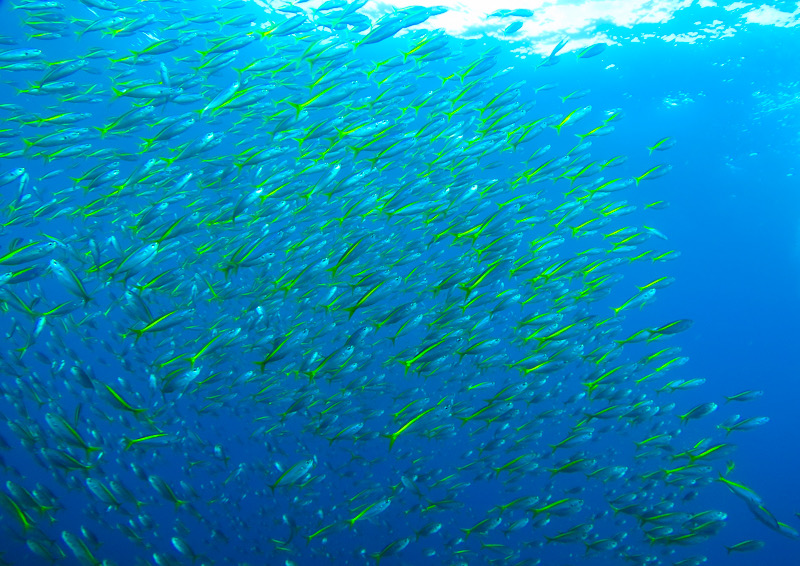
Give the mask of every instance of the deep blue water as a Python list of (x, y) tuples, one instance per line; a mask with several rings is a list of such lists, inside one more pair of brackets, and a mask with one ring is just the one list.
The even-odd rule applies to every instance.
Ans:
[[(800, 117), (795, 28), (743, 23), (742, 10), (689, 7), (664, 24), (618, 28), (603, 22), (596, 31), (618, 40), (597, 57), (578, 60), (568, 43), (556, 65), (537, 68), (540, 57), (518, 58), (498, 39), (446, 39), (453, 58), (366, 76), (374, 63), (408, 50), (409, 35), (360, 46), (332, 62), (330, 69), (349, 65), (356, 77), (308, 88), (326, 63), (294, 62), (316, 39), (330, 36), (327, 28), (266, 37), (241, 48), (236, 60), (213, 74), (197, 69), (206, 41), (199, 36), (141, 66), (109, 62), (158, 39), (187, 38), (190, 29), (212, 38), (243, 36), (249, 28), (193, 22), (179, 32), (165, 29), (189, 14), (218, 14), (221, 22), (245, 13), (257, 24), (287, 17), (249, 4), (230, 9), (208, 2), (127, 3), (141, 14), (95, 9), (75, 1), (41, 11), (0, 3), (0, 32), (10, 48), (38, 48), (47, 63), (82, 58), (94, 47), (117, 51), (65, 79), (97, 100), (75, 104), (54, 93), (15, 93), (42, 79), (43, 71), (0, 69), (0, 99), (4, 133), (0, 174), (23, 167), (29, 179), (20, 195), (18, 178), (3, 187), (2, 254), (32, 242), (59, 241), (58, 249), (29, 262), (4, 265), (2, 271), (41, 266), (37, 278), (3, 286), (3, 416), (35, 437), (27, 446), (17, 428), (1, 427), (5, 479), (32, 491), (40, 482), (56, 494), (59, 508), (39, 510), (5, 487), (0, 550), (9, 564), (47, 564), (28, 547), (48, 543), (59, 564), (81, 563), (61, 535), (89, 529), (101, 544), (83, 539), (97, 561), (113, 563), (364, 564), (389, 543), (411, 537), (407, 547), (381, 564), (561, 564), (674, 563), (692, 556), (706, 556), (709, 564), (796, 564), (798, 542), (765, 527), (716, 477), (734, 460), (730, 478), (755, 490), (777, 519), (797, 528), (796, 403), (799, 233), (797, 181)], [(624, 276), (604, 299), (570, 302), (563, 324), (591, 314), (591, 328), (569, 336), (567, 345), (590, 349), (681, 318), (695, 321), (689, 330), (663, 340), (626, 345), (604, 364), (564, 353), (565, 368), (523, 377), (513, 365), (535, 348), (519, 344), (518, 322), (529, 315), (560, 312), (567, 291), (584, 288), (588, 275), (555, 280), (511, 275), (506, 262), (471, 294), (488, 293), (456, 324), (434, 321), (444, 303), (461, 312), (467, 294), (461, 289), (431, 293), (442, 277), (475, 267), (458, 282), (467, 283), (495, 260), (530, 257), (530, 242), (555, 234), (566, 236), (544, 267), (601, 246), (597, 259), (679, 249), (681, 257), (669, 262), (627, 261), (610, 271)], [(613, 219), (598, 235), (576, 238), (556, 225), (555, 205), (576, 200), (565, 178), (510, 186), (520, 171), (565, 154), (613, 108), (625, 111), (609, 136), (591, 137), (590, 161), (628, 156), (626, 164), (572, 184), (639, 176), (657, 163), (671, 164), (671, 172), (605, 198), (637, 205), (636, 213)], [(21, 123), (67, 111), (93, 114), (73, 127), (102, 127), (141, 101), (112, 95), (110, 85), (141, 78), (160, 84), (159, 63), (173, 75), (192, 72), (202, 99), (183, 106), (169, 100), (127, 135), (80, 134), (91, 149), (46, 164), (32, 141), (70, 126), (35, 127)], [(516, 81), (525, 81), (513, 103), (528, 105), (514, 126), (591, 105), (589, 116), (557, 133), (551, 128), (516, 149), (495, 149), (467, 169), (453, 157), (434, 162), (451, 147), (469, 145), (482, 104)], [(595, 398), (576, 398), (591, 369), (631, 363), (664, 347), (679, 347), (690, 362), (637, 385), (645, 369), (620, 384), (616, 407), (648, 402), (661, 409), (642, 418), (594, 419), (591, 442), (550, 452), (586, 415), (611, 405)], [(487, 87), (474, 104), (445, 122), (456, 130), (371, 165), (347, 147), (419, 132), (435, 105), (409, 111), (412, 101), (431, 89), (445, 109), (470, 80), (437, 78), (474, 62), (492, 48), (499, 48), (495, 67), (477, 78)], [(648, 510), (666, 500), (682, 513), (722, 510), (728, 515), (719, 534), (687, 547), (667, 537), (650, 545), (636, 516), (613, 513), (609, 499), (634, 491)], [(693, 498), (656, 471), (688, 463), (663, 451), (637, 459), (634, 442), (669, 432), (677, 454), (705, 438), (737, 446), (732, 456), (707, 462)], [(291, 70), (251, 76), (241, 86), (271, 88), (259, 103), (232, 110), (197, 112), (238, 78), (234, 70), (270, 54)], [(564, 497), (584, 500), (579, 512), (502, 534), (518, 518), (541, 519), (547, 513), (511, 508), (496, 529), (458, 541), (463, 530), (501, 515), (491, 509), (522, 496), (539, 496), (535, 509)], [(318, 364), (358, 329), (381, 320), (396, 306), (413, 300), (425, 322), (390, 344), (397, 322), (369, 334), (346, 360), (323, 369)], [(164, 158), (210, 131), (224, 136), (220, 145), (198, 157), (153, 165), (155, 176), (136, 181), (131, 193), (111, 194), (147, 158)], [(487, 219), (501, 201), (536, 191), (551, 203), (503, 218), (476, 241), (452, 236)], [(352, 79), (361, 85), (356, 93), (321, 108), (314, 107), (282, 140), (278, 118), (296, 115), (286, 101), (303, 101), (327, 88), (343, 90)], [(307, 142), (308, 159), (298, 159), (296, 138), (340, 116), (342, 129), (388, 120), (395, 129), (361, 139), (349, 132)], [(460, 422), (524, 378), (531, 383), (506, 420)], [(77, 39), (81, 21), (117, 15), (159, 17), (131, 35), (91, 32)], [(545, 469), (572, 455), (598, 460), (589, 470), (625, 465), (624, 476), (604, 482), (580, 473), (551, 475)], [(157, 134), (157, 120), (194, 111), (195, 125), (151, 152), (141, 155), (140, 140)], [(273, 173), (286, 175), (289, 189), (247, 205), (234, 223), (224, 213)], [(626, 253), (606, 253), (613, 229), (653, 227), (669, 239), (652, 237)], [(616, 322), (607, 319), (644, 284), (664, 275), (677, 279), (643, 308), (624, 309)], [(729, 38), (702, 37), (690, 44), (661, 39), (715, 20), (736, 28)], [(580, 540), (561, 545), (544, 539), (590, 523), (587, 542), (615, 537), (615, 549), (587, 551)], [(99, 164), (120, 161), (117, 180), (89, 190), (70, 181)], [(70, 267), (94, 299), (85, 306), (64, 281), (44, 269), (52, 259)], [(261, 238), (262, 262), (223, 273), (225, 257)], [(121, 481), (139, 501), (101, 501), (85, 481)], [(157, 240), (157, 258), (126, 278), (119, 270), (121, 258)], [(135, 340), (131, 332), (176, 309), (189, 310), (182, 324)], [(716, 426), (733, 414), (770, 417), (766, 426), (726, 435)], [(310, 191), (338, 165), (335, 183), (362, 171), (367, 177), (331, 197)], [(450, 194), (499, 179), (497, 195), (448, 206)], [(443, 337), (453, 339), (427, 368), (414, 363), (404, 376), (402, 363)], [(520, 233), (520, 243), (496, 256), (472, 253), (498, 235)], [(87, 465), (89, 471), (63, 470), (41, 454), (44, 447), (61, 450)], [(61, 39), (36, 39), (30, 22), (48, 19), (65, 21)], [(388, 195), (401, 189), (396, 198), (427, 205), (409, 216), (388, 214)], [(521, 295), (484, 325), (470, 331), (509, 288)], [(266, 146), (283, 149), (261, 167), (233, 165)], [(362, 235), (370, 246), (335, 273), (327, 271)], [(314, 466), (288, 485), (276, 485), (282, 471), (311, 457)], [(387, 105), (373, 102), (384, 85), (418, 87)], [(706, 401), (720, 406), (706, 417), (681, 424), (676, 416)], [(701, 388), (656, 394), (668, 380), (706, 378)], [(389, 447), (389, 435), (440, 400), (451, 409), (432, 410)], [(454, 351), (487, 339), (500, 339), (487, 352), (459, 360)], [(201, 372), (179, 395), (169, 380), (190, 370), (193, 355)], [(527, 454), (538, 468), (514, 474), (494, 469)], [(260, 370), (256, 364), (304, 329), (309, 334)], [(152, 487), (149, 477), (160, 476), (186, 504), (175, 505)], [(387, 511), (348, 525), (365, 506), (392, 497)], [(181, 236), (166, 239), (156, 229), (192, 213)], [(58, 434), (44, 417), (61, 414), (82, 439)], [(727, 554), (725, 547), (750, 539), (765, 541), (763, 550)], [(760, 400), (727, 404), (723, 398), (748, 389), (765, 391)], [(342, 218), (346, 208), (374, 196), (377, 201), (360, 216)], [(646, 148), (667, 135), (678, 141), (674, 148), (648, 156)], [(148, 226), (132, 229), (145, 209), (167, 202)], [(92, 371), (93, 390), (76, 383), (71, 367)], [(378, 281), (378, 301), (348, 312)], [(125, 450), (125, 440), (158, 433), (166, 437)], [(222, 347), (199, 353), (212, 339), (239, 328)], [(68, 314), (41, 316), (45, 309), (77, 301)], [(110, 398), (106, 385), (141, 412), (135, 415)], [(354, 438), (329, 439), (357, 422), (364, 426)], [(199, 557), (178, 553), (171, 537), (181, 537)], [(162, 273), (167, 283), (145, 291), (136, 287)], [(433, 521), (441, 530), (416, 540), (415, 533)], [(592, 203), (569, 226), (597, 217)], [(550, 151), (525, 166), (527, 156), (548, 143)], [(194, 177), (172, 197), (171, 188), (189, 171)], [(514, 125), (482, 135), (510, 139)], [(590, 88), (587, 96), (562, 103), (560, 96)], [(340, 30), (338, 42), (359, 41), (357, 32)], [(656, 199), (671, 203), (663, 210), (643, 209)], [(22, 527), (11, 499), (34, 526)], [(312, 162), (326, 165), (316, 174), (302, 172)], [(295, 276), (299, 282), (284, 293), (280, 286)], [(331, 524), (329, 534), (304, 538)], [(365, 273), (378, 279), (356, 286)], [(15, 296), (39, 315), (25, 313)]]

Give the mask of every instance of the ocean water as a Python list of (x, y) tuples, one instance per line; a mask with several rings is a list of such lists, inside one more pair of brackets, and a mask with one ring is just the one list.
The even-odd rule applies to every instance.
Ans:
[(7, 564), (508, 564), (681, 564), (797, 564), (797, 321), (798, 317), (800, 95), (796, 59), (800, 10), (796, 3), (632, 2), (558, 2), (503, 6), (516, 15), (479, 3), (413, 7), (376, 3), (21, 1), (0, 1), (0, 245), (2, 348), (0, 558)]

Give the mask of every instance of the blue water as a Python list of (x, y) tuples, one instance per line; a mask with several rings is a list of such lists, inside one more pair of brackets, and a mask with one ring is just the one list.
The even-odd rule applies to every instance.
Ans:
[[(8, 564), (367, 564), (389, 544), (410, 536), (409, 545), (380, 564), (672, 564), (692, 556), (730, 565), (798, 563), (796, 541), (765, 526), (718, 478), (720, 473), (756, 491), (775, 518), (797, 528), (795, 377), (800, 233), (796, 174), (800, 144), (800, 88), (795, 78), (798, 35), (794, 27), (746, 23), (747, 9), (690, 6), (664, 23), (620, 27), (601, 21), (594, 34), (615, 39), (598, 57), (577, 59), (573, 45), (592, 43), (589, 31), (518, 40), (447, 38), (453, 58), (366, 75), (375, 64), (406, 50), (417, 31), (349, 50), (330, 67), (350, 66), (356, 76), (308, 88), (325, 64), (294, 61), (329, 29), (265, 37), (241, 48), (234, 62), (212, 74), (197, 69), (207, 40), (187, 37), (190, 29), (209, 38), (236, 37), (287, 17), (249, 3), (229, 9), (212, 2), (130, 3), (109, 11), (71, 1), (58, 8), (0, 3), (1, 50), (38, 48), (47, 64), (84, 57), (94, 48), (115, 50), (65, 79), (96, 100), (74, 103), (55, 93), (17, 93), (42, 79), (44, 70), (0, 70), (0, 104), (3, 127), (0, 174), (24, 167), (25, 174), (2, 187), (2, 255), (32, 242), (57, 242), (56, 249), (21, 265), (0, 259), (3, 272), (39, 266), (33, 280), (3, 285), (2, 408), (3, 478), (31, 492), (41, 483), (57, 496), (56, 508), (26, 500), (4, 485), (0, 555)], [(537, 340), (521, 346), (516, 324), (530, 315), (561, 312), (551, 299), (583, 285), (583, 275), (561, 280), (562, 291), (532, 273), (514, 277), (505, 262), (474, 290), (431, 291), (447, 275), (466, 285), (496, 259), (530, 257), (531, 244), (556, 233), (566, 237), (543, 267), (601, 246), (596, 259), (680, 250), (673, 261), (627, 260), (609, 272), (624, 275), (607, 296), (564, 311), (564, 323), (592, 314), (590, 329), (568, 335), (566, 346), (590, 349), (681, 318), (694, 321), (690, 330), (665, 339), (626, 345), (604, 364), (566, 353), (564, 368), (523, 376), (513, 364), (535, 351)], [(456, 130), (371, 165), (349, 147), (420, 131), (435, 104), (413, 111), (409, 105), (430, 89), (446, 110), (454, 93), (477, 78), (487, 89), (476, 99), (483, 104), (511, 84), (524, 80), (515, 102), (527, 106), (515, 126), (591, 105), (589, 116), (557, 133), (551, 127), (513, 151), (495, 149), (466, 170), (452, 155), (441, 169), (432, 159), (468, 142), (481, 115), (471, 106), (445, 123)], [(612, 194), (600, 202), (624, 200), (638, 208), (587, 237), (573, 238), (550, 210), (578, 198), (564, 193), (598, 179), (637, 177), (658, 163), (673, 166), (668, 174)], [(635, 515), (614, 512), (608, 500), (633, 491), (649, 510), (667, 500), (676, 512), (725, 511), (720, 533), (688, 546), (671, 539), (687, 532), (680, 529), (651, 545)], [(113, 95), (110, 86), (141, 78), (159, 84), (162, 62), (171, 76), (192, 72), (202, 99), (184, 106), (170, 100), (124, 136), (96, 132), (141, 101)], [(521, 171), (566, 154), (613, 109), (625, 112), (609, 136), (590, 137), (589, 163), (627, 155), (627, 163), (581, 180), (551, 179), (510, 187)], [(590, 370), (630, 363), (665, 347), (678, 347), (689, 363), (637, 384), (653, 367), (620, 384), (615, 404), (583, 396)], [(688, 464), (665, 451), (639, 459), (633, 443), (664, 432), (677, 455), (704, 439), (736, 445), (731, 456), (707, 461), (695, 487), (677, 487), (657, 471)], [(399, 323), (387, 324), (357, 343), (352, 357), (321, 366), (356, 330), (383, 320), (394, 307), (414, 300), (425, 321), (391, 343)], [(631, 408), (641, 401), (660, 408), (643, 418), (593, 419), (591, 441), (550, 453), (583, 419), (611, 404)], [(300, 103), (327, 88), (342, 89), (353, 79), (363, 85), (357, 93), (309, 112), (283, 139), (275, 115), (297, 116), (287, 101)], [(56, 149), (23, 143), (73, 126), (90, 128), (76, 143), (92, 145), (77, 156), (45, 162), (40, 153)], [(452, 235), (476, 226), (512, 197), (534, 192), (551, 202), (504, 218), (475, 241)], [(258, 105), (198, 113), (235, 80), (271, 89)], [(504, 419), (461, 422), (523, 378), (530, 384)], [(116, 16), (158, 18), (131, 34), (90, 32), (77, 39), (80, 21)], [(158, 133), (157, 120), (192, 112), (196, 122), (188, 131), (143, 154), (140, 141)], [(547, 472), (571, 455), (598, 461), (587, 470), (624, 465), (623, 477), (602, 482), (585, 474)], [(143, 65), (110, 62), (158, 39), (186, 38), (186, 44)], [(651, 237), (629, 252), (607, 253), (614, 229), (652, 227), (669, 239)], [(608, 319), (640, 286), (665, 275), (677, 280), (644, 306), (624, 309), (612, 324)], [(556, 65), (538, 67), (540, 55), (520, 57), (511, 51), (524, 43), (555, 45), (562, 36), (570, 40)], [(184, 19), (179, 10), (252, 20), (253, 27), (189, 22), (180, 32), (165, 28)], [(118, 161), (120, 173), (112, 182), (88, 190), (72, 181), (96, 166)], [(232, 223), (224, 213), (263, 182), (263, 194), (281, 187), (267, 180), (274, 173), (293, 183), (277, 194), (253, 200)], [(204, 154), (167, 164), (178, 148), (212, 131), (222, 142)], [(122, 258), (159, 239), (156, 258), (126, 278), (119, 268)], [(270, 54), (291, 70), (241, 79), (234, 70)], [(496, 65), (481, 76), (440, 80), (494, 49), (498, 49)], [(260, 239), (262, 261), (225, 272), (225, 257)], [(764, 427), (725, 435), (717, 426), (733, 414), (771, 419)], [(563, 498), (583, 500), (577, 512), (532, 527), (548, 513), (533, 510)], [(92, 116), (71, 126), (32, 127), (21, 123), (63, 112), (89, 112)], [(69, 267), (93, 298), (87, 304), (47, 267), (51, 259)], [(339, 131), (304, 143), (308, 159), (299, 159), (295, 139), (339, 116)], [(499, 235), (520, 233), (518, 246), (479, 258), (474, 251)], [(312, 189), (331, 173), (335, 184), (360, 171), (367, 177), (329, 197)], [(161, 315), (184, 309), (190, 314), (174, 328), (135, 335)], [(485, 197), (443, 206), (474, 183), (483, 187), (499, 179), (501, 190)], [(92, 493), (85, 480), (124, 483), (135, 499)], [(702, 29), (715, 20), (733, 31), (723, 37), (701, 32), (694, 42), (674, 42), (668, 36)], [(59, 39), (27, 38), (47, 15), (65, 23)], [(112, 194), (116, 186), (152, 157), (155, 176), (138, 180), (124, 193)], [(87, 471), (60, 469), (41, 449), (59, 449), (86, 465)], [(397, 201), (428, 203), (414, 214), (389, 215), (388, 195), (398, 191)], [(403, 364), (440, 339), (449, 340), (431, 365)], [(361, 137), (345, 130), (384, 120), (395, 125), (391, 133)], [(706, 401), (720, 405), (711, 415), (682, 424), (677, 416)], [(283, 149), (261, 166), (233, 165), (267, 146)], [(384, 85), (417, 87), (386, 105), (374, 101)], [(669, 380), (705, 378), (700, 388), (656, 394)], [(455, 324), (433, 321), (446, 302), (471, 317)], [(545, 542), (577, 525), (592, 525), (583, 541)], [(524, 455), (537, 465), (521, 474), (495, 470)], [(766, 543), (760, 551), (727, 553), (725, 548), (752, 538)], [(492, 305), (510, 288), (521, 295), (485, 322)], [(356, 518), (362, 509), (389, 496), (390, 507), (371, 518)], [(499, 514), (494, 508), (526, 495), (540, 502)], [(313, 463), (300, 477), (282, 482), (281, 472), (310, 458)], [(57, 432), (44, 415), (64, 417), (80, 438)], [(191, 370), (193, 355), (199, 376), (174, 391), (170, 380)], [(764, 390), (759, 400), (725, 403), (725, 398), (745, 390)], [(82, 540), (93, 557), (82, 557), (65, 542), (64, 531)], [(327, 272), (362, 235), (355, 261)], [(184, 216), (186, 233), (162, 240), (163, 229)], [(480, 355), (456, 355), (470, 344), (499, 339)], [(462, 531), (498, 516), (503, 522), (485, 534)], [(150, 206), (166, 203), (145, 227), (131, 228)], [(646, 148), (668, 135), (677, 145), (649, 156)], [(180, 504), (153, 488), (153, 475), (169, 484)], [(72, 367), (89, 372), (93, 389), (77, 383)], [(613, 549), (586, 551), (597, 539), (614, 539)], [(597, 216), (591, 203), (567, 228)], [(288, 354), (257, 366), (286, 341)], [(341, 30), (338, 42), (359, 42), (358, 32)], [(440, 522), (440, 531), (416, 539), (419, 529)], [(369, 206), (352, 218), (343, 211), (363, 201)], [(194, 175), (175, 195), (169, 192), (188, 171)], [(511, 522), (527, 517), (532, 522), (504, 535)], [(583, 98), (562, 102), (560, 96), (589, 88)], [(535, 149), (550, 144), (547, 154), (523, 164)], [(164, 437), (127, 446), (125, 440), (158, 434)], [(401, 428), (428, 408), (419, 428)], [(164, 287), (138, 288), (161, 274)], [(671, 203), (664, 209), (644, 208), (658, 199)], [(319, 173), (303, 172), (312, 162), (325, 164)], [(138, 411), (125, 410), (107, 386)], [(500, 140), (513, 136), (511, 124), (499, 130)], [(69, 313), (41, 315), (64, 303)], [(377, 301), (357, 304), (374, 287)], [(192, 548), (180, 553), (173, 537)]]

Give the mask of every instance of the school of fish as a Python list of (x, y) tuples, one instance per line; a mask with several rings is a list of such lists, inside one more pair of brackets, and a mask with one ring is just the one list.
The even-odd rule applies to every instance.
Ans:
[[(678, 337), (693, 325), (689, 318), (645, 322), (648, 306), (673, 283), (668, 263), (680, 256), (657, 226), (672, 166), (659, 158), (676, 143), (663, 137), (634, 159), (614, 152), (613, 135), (625, 109), (591, 107), (589, 89), (564, 94), (547, 111), (548, 69), (569, 56), (593, 66), (607, 47), (600, 42), (567, 55), (564, 40), (540, 61), (512, 59), (499, 40), (459, 40), (433, 28), (443, 8), (409, 7), (373, 19), (363, 11), (366, 1), (279, 2), (147, 0), (15, 0), (3, 9), (0, 43), (0, 129), (2, 372), (0, 563), (109, 564), (539, 564), (544, 554), (565, 551), (563, 562), (699, 565), (708, 559), (696, 549), (723, 531), (729, 512), (701, 504), (703, 490), (728, 488), (764, 526), (794, 539), (798, 531), (775, 517), (753, 489), (735, 480), (735, 437), (768, 423), (768, 416), (734, 414), (708, 427), (721, 408), (748, 411), (763, 393), (753, 389), (699, 404), (690, 401), (706, 380), (692, 374)], [(486, 17), (500, 36), (513, 36), (535, 12), (500, 9)], [(757, 551), (765, 542), (755, 537), (727, 547), (728, 552)]]

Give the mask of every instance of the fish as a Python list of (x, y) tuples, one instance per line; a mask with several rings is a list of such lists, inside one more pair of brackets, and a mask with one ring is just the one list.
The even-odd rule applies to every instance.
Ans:
[(651, 146), (647, 146), (650, 156), (655, 151), (665, 151), (673, 147), (677, 144), (677, 140), (673, 138), (668, 136), (660, 139)]
[(368, 505), (361, 511), (348, 520), (349, 526), (353, 527), (358, 520), (369, 519), (378, 515), (385, 511), (391, 505), (391, 498), (385, 498)]
[(729, 396), (725, 396), (726, 403), (732, 401), (741, 402), (750, 401), (758, 399), (763, 396), (764, 392), (763, 390), (748, 390)]
[(316, 461), (312, 458), (309, 458), (298, 462), (284, 470), (282, 474), (278, 477), (274, 483), (269, 486), (273, 492), (278, 487), (287, 487), (293, 485), (305, 477), (314, 466)]
[(698, 419), (708, 415), (716, 410), (718, 406), (715, 402), (708, 402), (696, 406), (680, 416), (681, 422), (687, 422), (692, 419)]
[[(540, 11), (504, 8), (481, 17), (486, 41), (465, 41), (441, 29), (445, 6), (386, 9), (363, 0), (288, 2), (224, 0), (200, 7), (188, 2), (114, 0), (13, 0), (9, 17), (21, 33), (0, 39), (4, 98), (0, 139), (2, 370), (2, 461), (9, 480), (0, 491), (6, 557), (65, 558), (88, 564), (149, 560), (156, 564), (244, 562), (285, 564), (418, 561), (421, 552), (443, 563), (534, 564), (547, 551), (614, 561), (695, 563), (685, 546), (712, 551), (729, 516), (708, 508), (706, 494), (722, 483), (748, 506), (741, 513), (788, 537), (797, 536), (753, 489), (732, 480), (733, 458), (750, 457), (732, 430), (757, 432), (770, 417), (723, 416), (723, 424), (704, 422), (718, 403), (697, 404), (713, 377), (692, 369), (692, 305), (679, 305), (665, 318), (651, 314), (653, 302), (679, 280), (671, 262), (682, 258), (662, 214), (671, 166), (627, 150), (626, 130), (652, 140), (654, 126), (602, 98), (618, 85), (593, 82), (623, 48), (591, 39), (569, 60), (561, 33), (543, 48), (528, 51), (524, 30), (537, 26)], [(668, 127), (649, 153), (677, 147)], [(725, 400), (756, 402), (761, 390), (748, 389)]]
[(747, 430), (752, 430), (760, 427), (766, 424), (770, 421), (770, 418), (766, 416), (762, 416), (758, 417), (751, 417), (744, 419), (738, 420), (725, 426), (720, 425), (721, 428), (726, 431), (726, 435), (727, 435), (734, 431)]
[(379, 551), (370, 555), (376, 562), (376, 566), (380, 564), (380, 562), (384, 557), (396, 555), (407, 547), (411, 541), (411, 537), (404, 537), (388, 544)]
[(762, 549), (765, 545), (765, 542), (760, 540), (746, 540), (734, 544), (730, 546), (725, 547), (728, 554), (735, 552), (750, 552)]
[(577, 52), (577, 57), (580, 59), (585, 59), (597, 56), (604, 52), (607, 48), (607, 44), (600, 42), (601, 43), (596, 43), (582, 49)]

